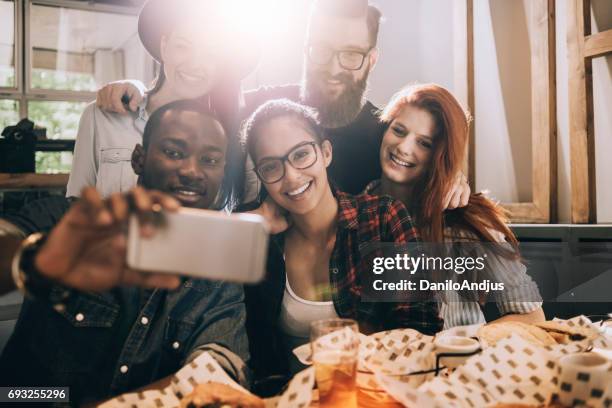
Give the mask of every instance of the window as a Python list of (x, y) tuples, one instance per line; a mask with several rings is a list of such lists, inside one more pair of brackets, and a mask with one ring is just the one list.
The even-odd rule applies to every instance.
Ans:
[(14, 1), (0, 0), (0, 19), (3, 23), (0, 27), (0, 87), (15, 87), (16, 80), (15, 75), (16, 70), (15, 63), (15, 5)]
[(17, 123), (19, 119), (19, 102), (15, 100), (0, 100), (0, 129), (3, 129), (8, 126)]
[(69, 173), (71, 168), (73, 156), (72, 152), (36, 152), (35, 161), (36, 173), (50, 174)]
[[(71, 0), (0, 0), (0, 130), (7, 126), (16, 124), (20, 118), (27, 117), (41, 127), (46, 127), (47, 139), (75, 139), (81, 114), (87, 103), (95, 99), (95, 91), (108, 82), (125, 78), (139, 79), (146, 83), (153, 80), (155, 65), (142, 46), (137, 33), (137, 8), (91, 2), (79, 2)], [(46, 173), (69, 172), (72, 159), (72, 153), (54, 152), (38, 152), (36, 156), (36, 172)]]
[(30, 22), (29, 26), (30, 40), (29, 50), (31, 57), (30, 81), (32, 89), (46, 89), (72, 91), (93, 91), (110, 81), (129, 77), (142, 78), (143, 72), (134, 72), (133, 65), (127, 63), (146, 59), (146, 54), (137, 36), (137, 16), (33, 4), (30, 9)]
[(16, 83), (15, 50), (15, 5), (14, 1), (0, 0), (0, 20), (3, 24), (0, 24), (0, 87), (5, 87), (14, 88)]
[(39, 126), (47, 128), (47, 139), (75, 139), (81, 114), (87, 104), (83, 102), (51, 101), (31, 101), (28, 105), (29, 118)]

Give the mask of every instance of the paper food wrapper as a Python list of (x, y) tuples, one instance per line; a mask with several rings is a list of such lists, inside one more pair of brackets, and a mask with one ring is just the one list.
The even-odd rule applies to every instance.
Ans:
[[(357, 384), (359, 388), (375, 392), (386, 392), (376, 375), (385, 375), (390, 376), (390, 381), (398, 381), (405, 386), (416, 387), (434, 376), (435, 360), (433, 337), (424, 335), (413, 329), (398, 329), (373, 334), (368, 336), (359, 333), (359, 356), (357, 368)], [(308, 343), (297, 348), (293, 351), (296, 356), (304, 365), (312, 365), (311, 344)], [(334, 347), (343, 348), (343, 337), (340, 330), (324, 336), (319, 339), (333, 349)], [(423, 371), (430, 371), (427, 373), (418, 374)]]
[[(612, 351), (612, 339), (598, 326), (582, 315), (569, 320), (556, 320), (570, 328), (579, 327), (588, 334), (587, 339), (564, 345), (538, 347), (515, 335), (499, 341), (496, 345), (485, 348), (480, 354), (471, 357), (451, 374), (447, 375), (443, 372), (436, 377), (434, 372), (436, 355), (432, 337), (423, 335), (412, 329), (393, 330), (366, 336), (361, 334), (357, 386), (366, 389), (381, 389), (407, 407), (480, 407), (502, 403), (517, 403), (537, 406), (549, 402), (557, 389), (557, 361), (564, 355), (593, 350)], [(475, 336), (479, 325), (452, 328), (437, 335)], [(310, 364), (310, 343), (293, 351), (304, 364)], [(588, 402), (593, 406), (603, 406), (603, 399), (596, 399)]]
[(444, 330), (436, 335), (436, 337), (448, 335), (451, 336), (474, 337), (477, 337), (478, 329), (484, 325), (484, 323), (478, 323), (480, 324), (467, 325), (463, 326), (459, 326)]
[(165, 389), (160, 391), (155, 390), (136, 393), (130, 393), (119, 396), (100, 405), (101, 408), (112, 408), (139, 407), (147, 408), (170, 407), (180, 407), (180, 402), (177, 396), (172, 391), (170, 386)]
[[(384, 346), (380, 344), (372, 337), (359, 333), (358, 336), (360, 344), (359, 345), (359, 355), (358, 370), (365, 370), (366, 368), (362, 364), (362, 360)], [(341, 337), (336, 331), (320, 338), (319, 341), (328, 345), (331, 350), (335, 348), (342, 349), (345, 347), (343, 343), (349, 340), (345, 337)], [(311, 343), (307, 343), (294, 349), (293, 352), (300, 362), (305, 365), (312, 365), (312, 350)]]
[(276, 397), (269, 402), (266, 400), (266, 408), (274, 408), (278, 407), (282, 408), (287, 407), (304, 408), (309, 406), (312, 398), (312, 392), (315, 380), (315, 373), (313, 367), (309, 367), (296, 375), (294, 377), (290, 382), (287, 389), (280, 397)]
[(537, 405), (544, 404), (555, 390), (552, 379), (556, 373), (556, 366), (555, 359), (543, 349), (532, 345), (516, 335), (501, 340), (494, 346), (486, 349), (481, 354), (469, 359), (466, 363), (459, 367), (447, 378), (435, 378), (422, 385), (419, 390), (430, 395), (447, 406), (458, 406), (481, 407), (497, 402), (531, 404)]
[(580, 342), (576, 342), (575, 344), (579, 345), (582, 349), (590, 347), (612, 351), (612, 332), (609, 327), (603, 326), (593, 322), (585, 316), (578, 316), (569, 320), (553, 319), (561, 324), (571, 328), (579, 327), (588, 333), (588, 338)]
[[(425, 382), (415, 389), (382, 372), (377, 372), (377, 381), (393, 397), (407, 407), (429, 406), (434, 407), (484, 407), (502, 403), (512, 403), (539, 406), (549, 402), (558, 389), (558, 370), (557, 361), (564, 355), (597, 349), (612, 350), (612, 341), (599, 327), (584, 316), (580, 316), (560, 323), (569, 327), (581, 327), (589, 334), (587, 339), (569, 344), (544, 347), (535, 346), (517, 335), (513, 335), (483, 350), (480, 354), (473, 356), (448, 376), (439, 376)], [(609, 397), (611, 390), (601, 396), (587, 401), (588, 406), (598, 407), (605, 406), (605, 399)]]
[[(360, 343), (359, 348), (359, 361), (362, 369), (366, 369), (365, 360), (378, 353), (383, 352), (402, 354), (412, 345), (413, 349), (415, 342), (420, 341), (427, 343), (432, 341), (433, 337), (424, 335), (413, 329), (398, 329), (396, 330), (386, 331), (373, 334), (369, 336), (360, 333), (358, 334)], [(338, 348), (341, 349), (344, 347), (344, 342), (348, 341), (346, 337), (342, 336), (342, 331), (338, 330), (320, 338), (319, 342), (326, 345), (330, 349)], [(312, 365), (312, 354), (311, 343), (307, 343), (294, 349), (293, 353), (303, 365)]]
[[(250, 393), (237, 383), (229, 376), (209, 353), (205, 352), (176, 373), (172, 378), (171, 385), (160, 391), (155, 390), (121, 395), (100, 405), (100, 408), (161, 408), (180, 408), (180, 398), (191, 393), (197, 385), (210, 382), (223, 383), (245, 393)], [(280, 407), (297, 408), (304, 408), (310, 404), (314, 382), (314, 368), (308, 368), (295, 376), (289, 384), (286, 391), (279, 396), (266, 401), (266, 406), (272, 408)]]
[[(383, 332), (367, 336), (360, 334), (359, 359), (357, 381), (359, 387), (366, 389), (381, 389), (406, 407), (484, 407), (498, 403), (518, 403), (530, 405), (540, 405), (549, 401), (557, 390), (557, 361), (561, 356), (595, 349), (604, 352), (612, 353), (612, 339), (604, 330), (583, 315), (569, 320), (559, 320), (560, 324), (581, 328), (589, 334), (587, 339), (569, 344), (544, 347), (535, 346), (516, 335), (503, 339), (493, 346), (485, 348), (482, 353), (471, 357), (451, 374), (435, 376), (431, 370), (435, 369), (435, 349), (432, 338), (411, 329), (402, 329)], [(243, 388), (229, 377), (210, 354), (204, 353), (176, 373), (170, 386), (161, 391), (149, 391), (122, 395), (100, 405), (104, 408), (149, 407), (163, 407), (174, 408), (180, 406), (180, 397), (191, 393), (197, 384), (209, 382), (221, 382), (244, 392)], [(267, 408), (304, 408), (310, 404), (315, 377), (313, 368), (309, 367), (295, 376), (282, 395), (265, 400)], [(293, 351), (300, 361), (307, 365), (312, 363), (310, 344), (306, 344)], [(460, 328), (454, 328), (437, 335), (461, 335), (475, 333), (478, 326), (468, 326)], [(344, 337), (333, 332), (325, 341), (340, 348)], [(604, 406), (604, 398), (610, 398), (611, 389), (600, 398), (594, 398), (586, 403), (591, 406)], [(465, 334), (457, 330), (466, 330)]]

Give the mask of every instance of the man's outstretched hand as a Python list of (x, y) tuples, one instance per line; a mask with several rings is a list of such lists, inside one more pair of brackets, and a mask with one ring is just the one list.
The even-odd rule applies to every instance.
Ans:
[(146, 89), (140, 81), (130, 80), (124, 80), (109, 83), (98, 90), (96, 97), (96, 106), (104, 111), (122, 114), (126, 114), (130, 111), (135, 112), (143, 99)]
[(94, 188), (89, 187), (84, 189), (80, 200), (76, 202), (50, 233), (47, 240), (37, 253), (34, 261), (37, 269), (42, 275), (63, 285), (83, 291), (104, 291), (120, 285), (176, 289), (180, 284), (180, 278), (173, 275), (151, 273), (129, 269), (126, 263), (127, 240), (126, 235), (128, 218), (132, 214), (137, 214), (141, 227), (140, 233), (144, 236), (150, 236), (156, 232), (153, 223), (155, 211), (176, 211), (180, 204), (173, 198), (156, 191), (148, 191), (136, 186), (128, 195), (115, 194), (105, 201)]

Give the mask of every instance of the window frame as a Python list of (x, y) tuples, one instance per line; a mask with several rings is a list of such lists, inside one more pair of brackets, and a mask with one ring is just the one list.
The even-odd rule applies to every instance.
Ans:
[(23, 78), (23, 35), (22, 37), (24, 20), (23, 17), (23, 9), (22, 2), (25, 0), (13, 0), (14, 8), (13, 19), (14, 17), (14, 48), (13, 52), (14, 58), (15, 86), (11, 87), (0, 87), (0, 99), (7, 100), (15, 100), (19, 101), (19, 117), (25, 117), (24, 105)]
[(30, 19), (32, 6), (39, 6), (58, 7), (88, 11), (137, 16), (140, 10), (135, 7), (102, 4), (70, 0), (13, 0), (15, 7), (14, 13), (15, 29), (14, 37), (15, 73), (16, 87), (0, 87), (0, 99), (13, 100), (19, 101), (19, 118), (28, 117), (29, 102), (34, 101), (90, 102), (96, 98), (96, 92), (43, 89), (31, 88), (32, 52), (30, 33), (31, 24)]
[(592, 31), (591, 22), (593, 13), (591, 0), (571, 0), (568, 5), (567, 16), (568, 27), (569, 85), (569, 127), (570, 149), (571, 189), (571, 222), (578, 224), (597, 224), (597, 173), (595, 163), (595, 118), (593, 92), (593, 58), (612, 55), (612, 29), (602, 30), (596, 33)]
[[(528, 5), (533, 11), (533, 15), (527, 22), (533, 34), (530, 37), (532, 74), (532, 164), (532, 201), (526, 202), (502, 203), (503, 207), (509, 211), (511, 223), (557, 223), (557, 167), (556, 68), (556, 25), (555, 16), (556, 8), (554, 0), (531, 0)], [(458, 42), (456, 46), (459, 52), (455, 68), (458, 82), (464, 84), (464, 98), (467, 102), (470, 112), (475, 112), (475, 105), (474, 46), (474, 0), (464, 0), (457, 4), (457, 15), (455, 36)], [(475, 171), (476, 152), (475, 147), (475, 126), (472, 121), (468, 150), (467, 162), (464, 167), (468, 172), (471, 186), (475, 186), (475, 180), (478, 176)]]

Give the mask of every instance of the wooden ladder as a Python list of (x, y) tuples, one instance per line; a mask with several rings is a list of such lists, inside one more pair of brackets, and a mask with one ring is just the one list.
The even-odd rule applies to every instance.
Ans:
[(594, 117), (593, 88), (592, 59), (601, 56), (612, 54), (612, 29), (593, 34), (591, 32), (591, 0), (570, 0), (568, 6), (568, 30), (567, 35), (569, 59), (569, 102), (571, 181), (572, 196), (571, 217), (573, 223), (597, 223), (596, 204)]

